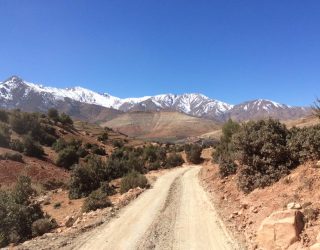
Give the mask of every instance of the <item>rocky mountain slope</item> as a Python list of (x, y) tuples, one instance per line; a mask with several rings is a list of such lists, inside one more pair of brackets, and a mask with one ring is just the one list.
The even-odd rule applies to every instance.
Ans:
[[(221, 101), (215, 100), (201, 94), (184, 94), (180, 95), (168, 94), (152, 96), (147, 96), (139, 98), (125, 98), (123, 99), (106, 94), (100, 94), (90, 90), (80, 87), (76, 87), (64, 89), (43, 86), (38, 84), (27, 82), (18, 77), (14, 76), (6, 80), (0, 84), (0, 107), (10, 109), (15, 108), (19, 108), (26, 111), (45, 111), (50, 107), (56, 107), (77, 118), (97, 121), (110, 120), (122, 112), (135, 111), (175, 111), (198, 117), (208, 118), (214, 120), (222, 122), (229, 118), (241, 120), (257, 119), (267, 117), (272, 117), (284, 120), (300, 118), (305, 116), (310, 112), (310, 108), (296, 107), (292, 107), (267, 100), (257, 100), (245, 102), (237, 105), (232, 105)], [(99, 116), (99, 120), (94, 118)], [(91, 114), (86, 111), (90, 110)]]

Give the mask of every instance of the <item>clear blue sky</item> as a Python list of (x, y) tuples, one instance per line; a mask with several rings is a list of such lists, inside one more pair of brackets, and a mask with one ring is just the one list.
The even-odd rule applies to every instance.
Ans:
[(266, 1), (250, 0), (195, 0), (191, 1), (185, 0), (58, 0), (0, 0), (0, 79), (4, 80), (11, 75), (18, 75), (27, 80), (51, 86), (66, 87), (78, 85), (117, 96), (122, 97), (150, 95), (170, 92), (174, 93), (197, 92), (231, 103), (238, 103), (248, 99), (265, 98), (293, 105), (310, 105), (316, 96), (320, 96), (320, 0), (303, 1), (299, 0), (270, 0)]

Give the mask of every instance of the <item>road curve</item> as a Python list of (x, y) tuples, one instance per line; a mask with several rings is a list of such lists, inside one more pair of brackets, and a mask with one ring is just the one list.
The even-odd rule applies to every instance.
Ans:
[(201, 166), (191, 166), (189, 167), (177, 168), (159, 177), (152, 189), (148, 190), (120, 212), (118, 217), (103, 225), (95, 230), (75, 247), (75, 249), (95, 250), (102, 249), (123, 250), (136, 249), (140, 250), (147, 249), (179, 249), (183, 250), (192, 249), (212, 249), (216, 250), (225, 249), (238, 249), (224, 228), (215, 210), (206, 193), (199, 183), (198, 176)]

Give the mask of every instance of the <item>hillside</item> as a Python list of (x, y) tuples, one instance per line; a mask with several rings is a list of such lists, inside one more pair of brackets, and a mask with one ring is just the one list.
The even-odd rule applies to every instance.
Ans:
[(110, 121), (101, 124), (101, 126), (107, 126), (133, 137), (146, 139), (169, 140), (175, 140), (184, 139), (188, 137), (200, 135), (207, 132), (218, 129), (219, 125), (215, 122), (211, 120), (203, 119), (190, 116), (176, 112), (130, 112), (118, 116)]

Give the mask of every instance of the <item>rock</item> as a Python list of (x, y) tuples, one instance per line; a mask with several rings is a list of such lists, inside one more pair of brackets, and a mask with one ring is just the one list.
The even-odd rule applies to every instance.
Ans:
[(70, 227), (74, 224), (75, 220), (72, 216), (67, 216), (65, 219), (64, 225), (67, 227)]
[(302, 207), (299, 203), (293, 202), (292, 202), (287, 205), (287, 209), (301, 209)]
[(320, 250), (320, 243), (316, 243), (309, 248), (311, 250)]
[(283, 211), (277, 211), (273, 213), (262, 222), (258, 230), (257, 235), (257, 242), (261, 249), (269, 250), (276, 249), (287, 249), (290, 245), (299, 240), (299, 236), (304, 226), (303, 215), (300, 211), (296, 210), (287, 210)]
[(318, 162), (317, 160), (316, 167), (319, 168), (320, 168), (320, 159)]

